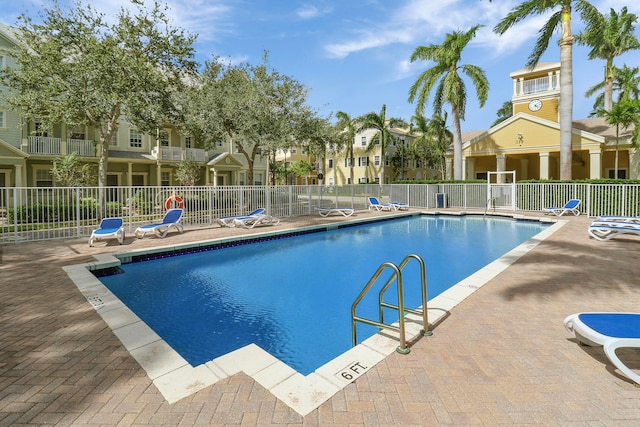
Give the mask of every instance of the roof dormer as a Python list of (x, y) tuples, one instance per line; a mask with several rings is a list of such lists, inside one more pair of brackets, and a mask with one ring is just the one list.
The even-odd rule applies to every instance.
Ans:
[(560, 62), (545, 62), (537, 64), (534, 68), (524, 68), (510, 73), (510, 76), (513, 80), (513, 86), (514, 90), (512, 98), (513, 110), (513, 114), (522, 113), (526, 113), (557, 122), (559, 121), (559, 113), (558, 108), (560, 93)]

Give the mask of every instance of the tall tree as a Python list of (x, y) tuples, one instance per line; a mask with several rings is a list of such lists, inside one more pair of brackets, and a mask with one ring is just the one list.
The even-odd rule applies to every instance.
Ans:
[(539, 61), (542, 55), (547, 49), (553, 33), (556, 29), (560, 29), (561, 35), (558, 43), (560, 47), (561, 78), (560, 91), (559, 123), (560, 129), (560, 178), (564, 180), (570, 180), (572, 175), (572, 134), (573, 100), (572, 51), (574, 39), (571, 29), (571, 19), (573, 4), (582, 16), (593, 12), (594, 8), (590, 3), (584, 0), (526, 0), (513, 8), (494, 28), (494, 32), (503, 35), (516, 24), (529, 17), (551, 13), (549, 18), (539, 31), (534, 48), (527, 61), (526, 65), (533, 68)]
[(505, 101), (497, 112), (497, 119), (492, 123), (491, 127), (495, 126), (513, 116), (513, 105), (512, 101)]
[(386, 148), (390, 142), (396, 139), (394, 135), (391, 131), (392, 127), (405, 126), (404, 120), (397, 118), (386, 118), (386, 105), (383, 104), (380, 113), (370, 112), (365, 114), (356, 120), (361, 124), (357, 130), (359, 132), (368, 129), (375, 129), (376, 132), (367, 146), (367, 151), (373, 151), (379, 144), (380, 148), (380, 161), (379, 184), (384, 185)]
[(610, 111), (603, 109), (599, 115), (605, 118), (608, 124), (616, 127), (616, 144), (614, 168), (616, 180), (618, 178), (619, 140), (620, 130), (627, 130), (632, 128), (631, 140), (633, 145), (637, 145), (640, 132), (640, 101), (626, 99), (619, 102), (615, 103)]
[(346, 159), (349, 159), (349, 165), (350, 183), (354, 184), (354, 173), (353, 154), (354, 140), (358, 127), (357, 118), (352, 118), (348, 113), (339, 110), (336, 114), (336, 118), (338, 119), (337, 126), (339, 129), (343, 129), (341, 134), (343, 146), (345, 150), (345, 155)]
[(0, 77), (13, 91), (6, 101), (22, 113), (25, 122), (40, 121), (46, 130), (58, 124), (93, 127), (99, 132), (100, 152), (98, 180), (100, 186), (106, 186), (109, 142), (118, 127), (118, 120), (122, 115), (140, 130), (150, 132), (162, 127), (178, 111), (173, 105), (174, 95), (180, 91), (186, 80), (185, 75), (195, 70), (192, 45), (196, 37), (172, 27), (169, 19), (157, 2), (151, 10), (145, 9), (142, 2), (131, 0), (137, 10), (135, 15), (121, 7), (113, 25), (90, 6), (78, 2), (68, 10), (64, 10), (56, 3), (49, 9), (43, 9), (43, 23), (36, 23), (27, 15), (20, 15), (16, 33), (20, 43), (19, 50), (15, 54), (18, 67), (1, 69)]
[(412, 153), (423, 162), (425, 169), (431, 168), (440, 170), (441, 179), (445, 179), (446, 156), (446, 152), (453, 140), (453, 134), (447, 127), (446, 123), (448, 114), (444, 112), (443, 116), (435, 115), (430, 119), (420, 115), (416, 115), (411, 119), (415, 125), (414, 131), (415, 137), (412, 142), (411, 149)]
[(613, 104), (613, 89), (616, 69), (613, 63), (615, 58), (628, 51), (640, 49), (640, 44), (634, 32), (634, 25), (638, 19), (636, 15), (628, 12), (626, 7), (623, 7), (619, 14), (612, 8), (609, 14), (605, 15), (594, 9), (585, 14), (587, 27), (582, 33), (577, 35), (575, 39), (577, 43), (592, 47), (587, 58), (592, 59), (604, 59), (606, 62), (604, 84), (604, 110), (611, 111)]
[(454, 180), (462, 180), (462, 139), (460, 121), (464, 120), (467, 101), (467, 92), (465, 84), (460, 72), (470, 78), (475, 88), (480, 107), (484, 106), (488, 95), (489, 85), (485, 72), (478, 66), (468, 64), (460, 65), (462, 51), (475, 36), (477, 31), (482, 26), (476, 25), (466, 32), (457, 31), (447, 34), (442, 44), (417, 47), (411, 56), (411, 62), (419, 60), (436, 62), (434, 66), (421, 73), (409, 90), (409, 102), (416, 102), (416, 115), (424, 115), (424, 108), (431, 92), (435, 88), (433, 107), (434, 114), (442, 116), (443, 103), (450, 104), (453, 129), (454, 167)]
[[(628, 67), (625, 63), (622, 68), (614, 67), (614, 78), (612, 88), (617, 95), (615, 102), (620, 102), (626, 99), (640, 99), (640, 67)], [(585, 93), (585, 97), (590, 97), (597, 93), (594, 103), (593, 110), (589, 116), (598, 116), (604, 109), (604, 90), (606, 83), (605, 79), (590, 88)]]

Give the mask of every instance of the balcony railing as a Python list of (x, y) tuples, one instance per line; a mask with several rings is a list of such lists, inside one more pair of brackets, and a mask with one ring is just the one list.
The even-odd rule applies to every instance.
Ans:
[(55, 156), (61, 156), (68, 155), (75, 152), (80, 156), (87, 157), (95, 157), (96, 155), (95, 142), (90, 140), (72, 139), (63, 140), (62, 138), (38, 136), (28, 136), (28, 149), (30, 154), (48, 155)]
[(178, 161), (186, 160), (188, 161), (203, 162), (206, 160), (205, 155), (205, 151), (202, 149), (186, 148), (183, 153), (182, 147), (170, 147), (162, 146), (158, 148), (154, 147), (152, 150), (152, 156), (159, 160)]

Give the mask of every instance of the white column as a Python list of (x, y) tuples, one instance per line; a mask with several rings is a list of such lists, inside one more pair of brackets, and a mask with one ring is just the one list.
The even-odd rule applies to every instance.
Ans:
[(540, 175), (539, 179), (543, 180), (548, 179), (549, 179), (549, 152), (541, 152), (539, 153), (540, 161)]
[(550, 70), (550, 72), (548, 72), (548, 91), (551, 91), (553, 89), (552, 82), (553, 78), (553, 74)]
[[(499, 173), (506, 170), (506, 155), (504, 154), (496, 154), (496, 169)], [(497, 177), (497, 183), (504, 183), (504, 174), (498, 174)]]
[(128, 164), (127, 177), (127, 186), (132, 186), (132, 175), (133, 163), (129, 162)]
[(589, 149), (590, 171), (590, 179), (601, 179), (602, 167), (601, 162), (602, 156), (601, 149)]
[(476, 158), (470, 157), (466, 159), (466, 168), (467, 172), (466, 179), (475, 179), (475, 174), (476, 172), (475, 168)]
[[(23, 166), (21, 165), (16, 165), (15, 168), (15, 187), (24, 187), (23, 182), (27, 182), (23, 180)], [(9, 185), (8, 181), (6, 185)]]
[(513, 95), (514, 97), (518, 95), (518, 79), (514, 79), (513, 82)]
[(529, 159), (525, 158), (524, 158), (520, 160), (520, 174), (519, 178), (517, 175), (516, 179), (524, 180), (528, 179), (528, 167)]
[(636, 180), (640, 179), (640, 149), (636, 148), (630, 148), (628, 153), (629, 159), (629, 179)]

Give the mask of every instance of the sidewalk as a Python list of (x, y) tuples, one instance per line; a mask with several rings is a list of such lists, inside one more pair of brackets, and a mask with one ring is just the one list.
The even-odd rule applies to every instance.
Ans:
[[(281, 402), (247, 375), (239, 374), (219, 382), (170, 406), (142, 370), (60, 267), (92, 261), (95, 254), (211, 239), (228, 235), (248, 234), (248, 230), (212, 228), (173, 233), (162, 240), (151, 237), (138, 240), (129, 232), (123, 247), (108, 239), (89, 248), (85, 239), (38, 242), (4, 246), (0, 275), (0, 426), (19, 425), (276, 425), (500, 425), (523, 424), (562, 425), (638, 425), (640, 421), (640, 388), (615, 372), (600, 348), (579, 346), (562, 327), (564, 316), (579, 311), (640, 311), (639, 267), (640, 239), (632, 236), (601, 243), (588, 238), (586, 229), (591, 219), (584, 217), (562, 217), (568, 221), (565, 226), (452, 310), (449, 316), (434, 329), (434, 335), (415, 341), (408, 356), (394, 353), (304, 418)], [(278, 227), (285, 228), (344, 219), (340, 217), (287, 219)], [(620, 352), (630, 366), (640, 368), (640, 352)], [(357, 218), (377, 214), (357, 211)]]

